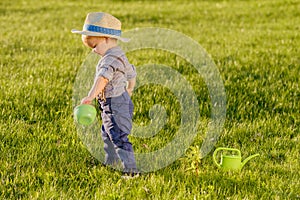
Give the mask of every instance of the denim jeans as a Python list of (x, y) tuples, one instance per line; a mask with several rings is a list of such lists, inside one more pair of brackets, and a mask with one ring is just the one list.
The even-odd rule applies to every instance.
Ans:
[(101, 132), (104, 143), (105, 159), (105, 165), (110, 165), (112, 166), (120, 161), (121, 161), (125, 172), (136, 172), (137, 170), (136, 164), (134, 156), (134, 152), (131, 144), (128, 138), (132, 128), (133, 104), (127, 92), (124, 92), (121, 96), (108, 98), (104, 101), (102, 100), (98, 100), (99, 106), (101, 110), (102, 124)]

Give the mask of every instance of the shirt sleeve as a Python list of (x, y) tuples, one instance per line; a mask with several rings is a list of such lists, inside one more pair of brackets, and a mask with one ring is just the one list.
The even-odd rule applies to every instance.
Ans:
[(130, 80), (136, 77), (137, 73), (136, 74), (136, 69), (134, 65), (130, 64), (129, 69), (127, 73), (127, 77), (126, 75), (127, 80)]
[(113, 78), (114, 73), (118, 68), (118, 64), (114, 58), (110, 57), (105, 57), (104, 59), (100, 61), (97, 67), (97, 71), (96, 75), (97, 77), (101, 76), (109, 80), (110, 82)]
[(114, 70), (112, 66), (106, 65), (102, 65), (99, 67), (98, 68), (96, 76), (98, 77), (101, 76), (109, 80), (110, 81), (112, 80), (113, 76), (113, 74)]

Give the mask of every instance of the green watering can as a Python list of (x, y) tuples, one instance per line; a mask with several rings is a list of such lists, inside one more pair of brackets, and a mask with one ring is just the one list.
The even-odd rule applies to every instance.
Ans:
[[(242, 159), (240, 150), (232, 148), (228, 148), (220, 147), (215, 150), (213, 154), (213, 159), (215, 163), (218, 167), (223, 169), (226, 170), (241, 170), (244, 165), (251, 159), (257, 156), (259, 156), (259, 154), (255, 154), (246, 158), (242, 163)], [(219, 151), (224, 151), (228, 153), (226, 154), (221, 154), (221, 159), (220, 163), (217, 162), (216, 157), (216, 156)], [(230, 154), (229, 156), (228, 152), (235, 152), (234, 154)]]
[(92, 124), (95, 120), (97, 113), (97, 112), (94, 106), (87, 104), (82, 104), (77, 106), (76, 106), (74, 110), (74, 117), (77, 122), (82, 125), (87, 126)]

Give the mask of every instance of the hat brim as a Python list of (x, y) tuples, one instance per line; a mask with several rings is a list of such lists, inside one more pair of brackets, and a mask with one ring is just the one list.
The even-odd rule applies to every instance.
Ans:
[(88, 31), (84, 31), (73, 29), (72, 28), (71, 32), (77, 34), (85, 35), (90, 36), (101, 36), (105, 37), (114, 38), (119, 40), (123, 42), (129, 42), (130, 40), (129, 38), (125, 38), (118, 36), (107, 34), (100, 33), (96, 32)]

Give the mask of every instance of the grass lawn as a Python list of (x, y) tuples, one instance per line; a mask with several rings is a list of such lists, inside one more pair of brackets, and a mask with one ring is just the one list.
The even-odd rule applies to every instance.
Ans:
[[(85, 1), (29, 0), (2, 0), (0, 4), (0, 57), (0, 199), (174, 199), (300, 199), (300, 61), (300, 0), (258, 0), (154, 1), (89, 0)], [(167, 28), (183, 33), (199, 43), (210, 55), (220, 72), (226, 92), (226, 121), (218, 141), (214, 147), (233, 147), (241, 150), (243, 159), (258, 152), (260, 156), (248, 162), (240, 172), (223, 172), (213, 162), (211, 151), (204, 159), (199, 159), (199, 152), (210, 117), (211, 106), (208, 92), (201, 76), (197, 75), (188, 62), (178, 56), (159, 50), (144, 50), (127, 53), (129, 60), (138, 67), (150, 63), (169, 65), (183, 75), (192, 85), (198, 100), (202, 126), (198, 128), (197, 135), (193, 143), (182, 157), (168, 166), (156, 171), (147, 173), (136, 179), (124, 180), (120, 178), (121, 173), (102, 166), (100, 162), (89, 152), (78, 135), (74, 124), (72, 99), (74, 82), (80, 67), (90, 51), (82, 45), (80, 37), (69, 32), (74, 28), (81, 29), (87, 13), (96, 11), (108, 12), (121, 19), (124, 32), (139, 27), (154, 27)], [(178, 124), (178, 114), (172, 104), (168, 106), (169, 93), (168, 89), (151, 85), (136, 91), (132, 98), (135, 105), (134, 123), (140, 124), (149, 122), (148, 110), (158, 102), (165, 102), (169, 117), (168, 126), (156, 137), (145, 139), (130, 136), (136, 152), (147, 152), (158, 149), (172, 139)]]

